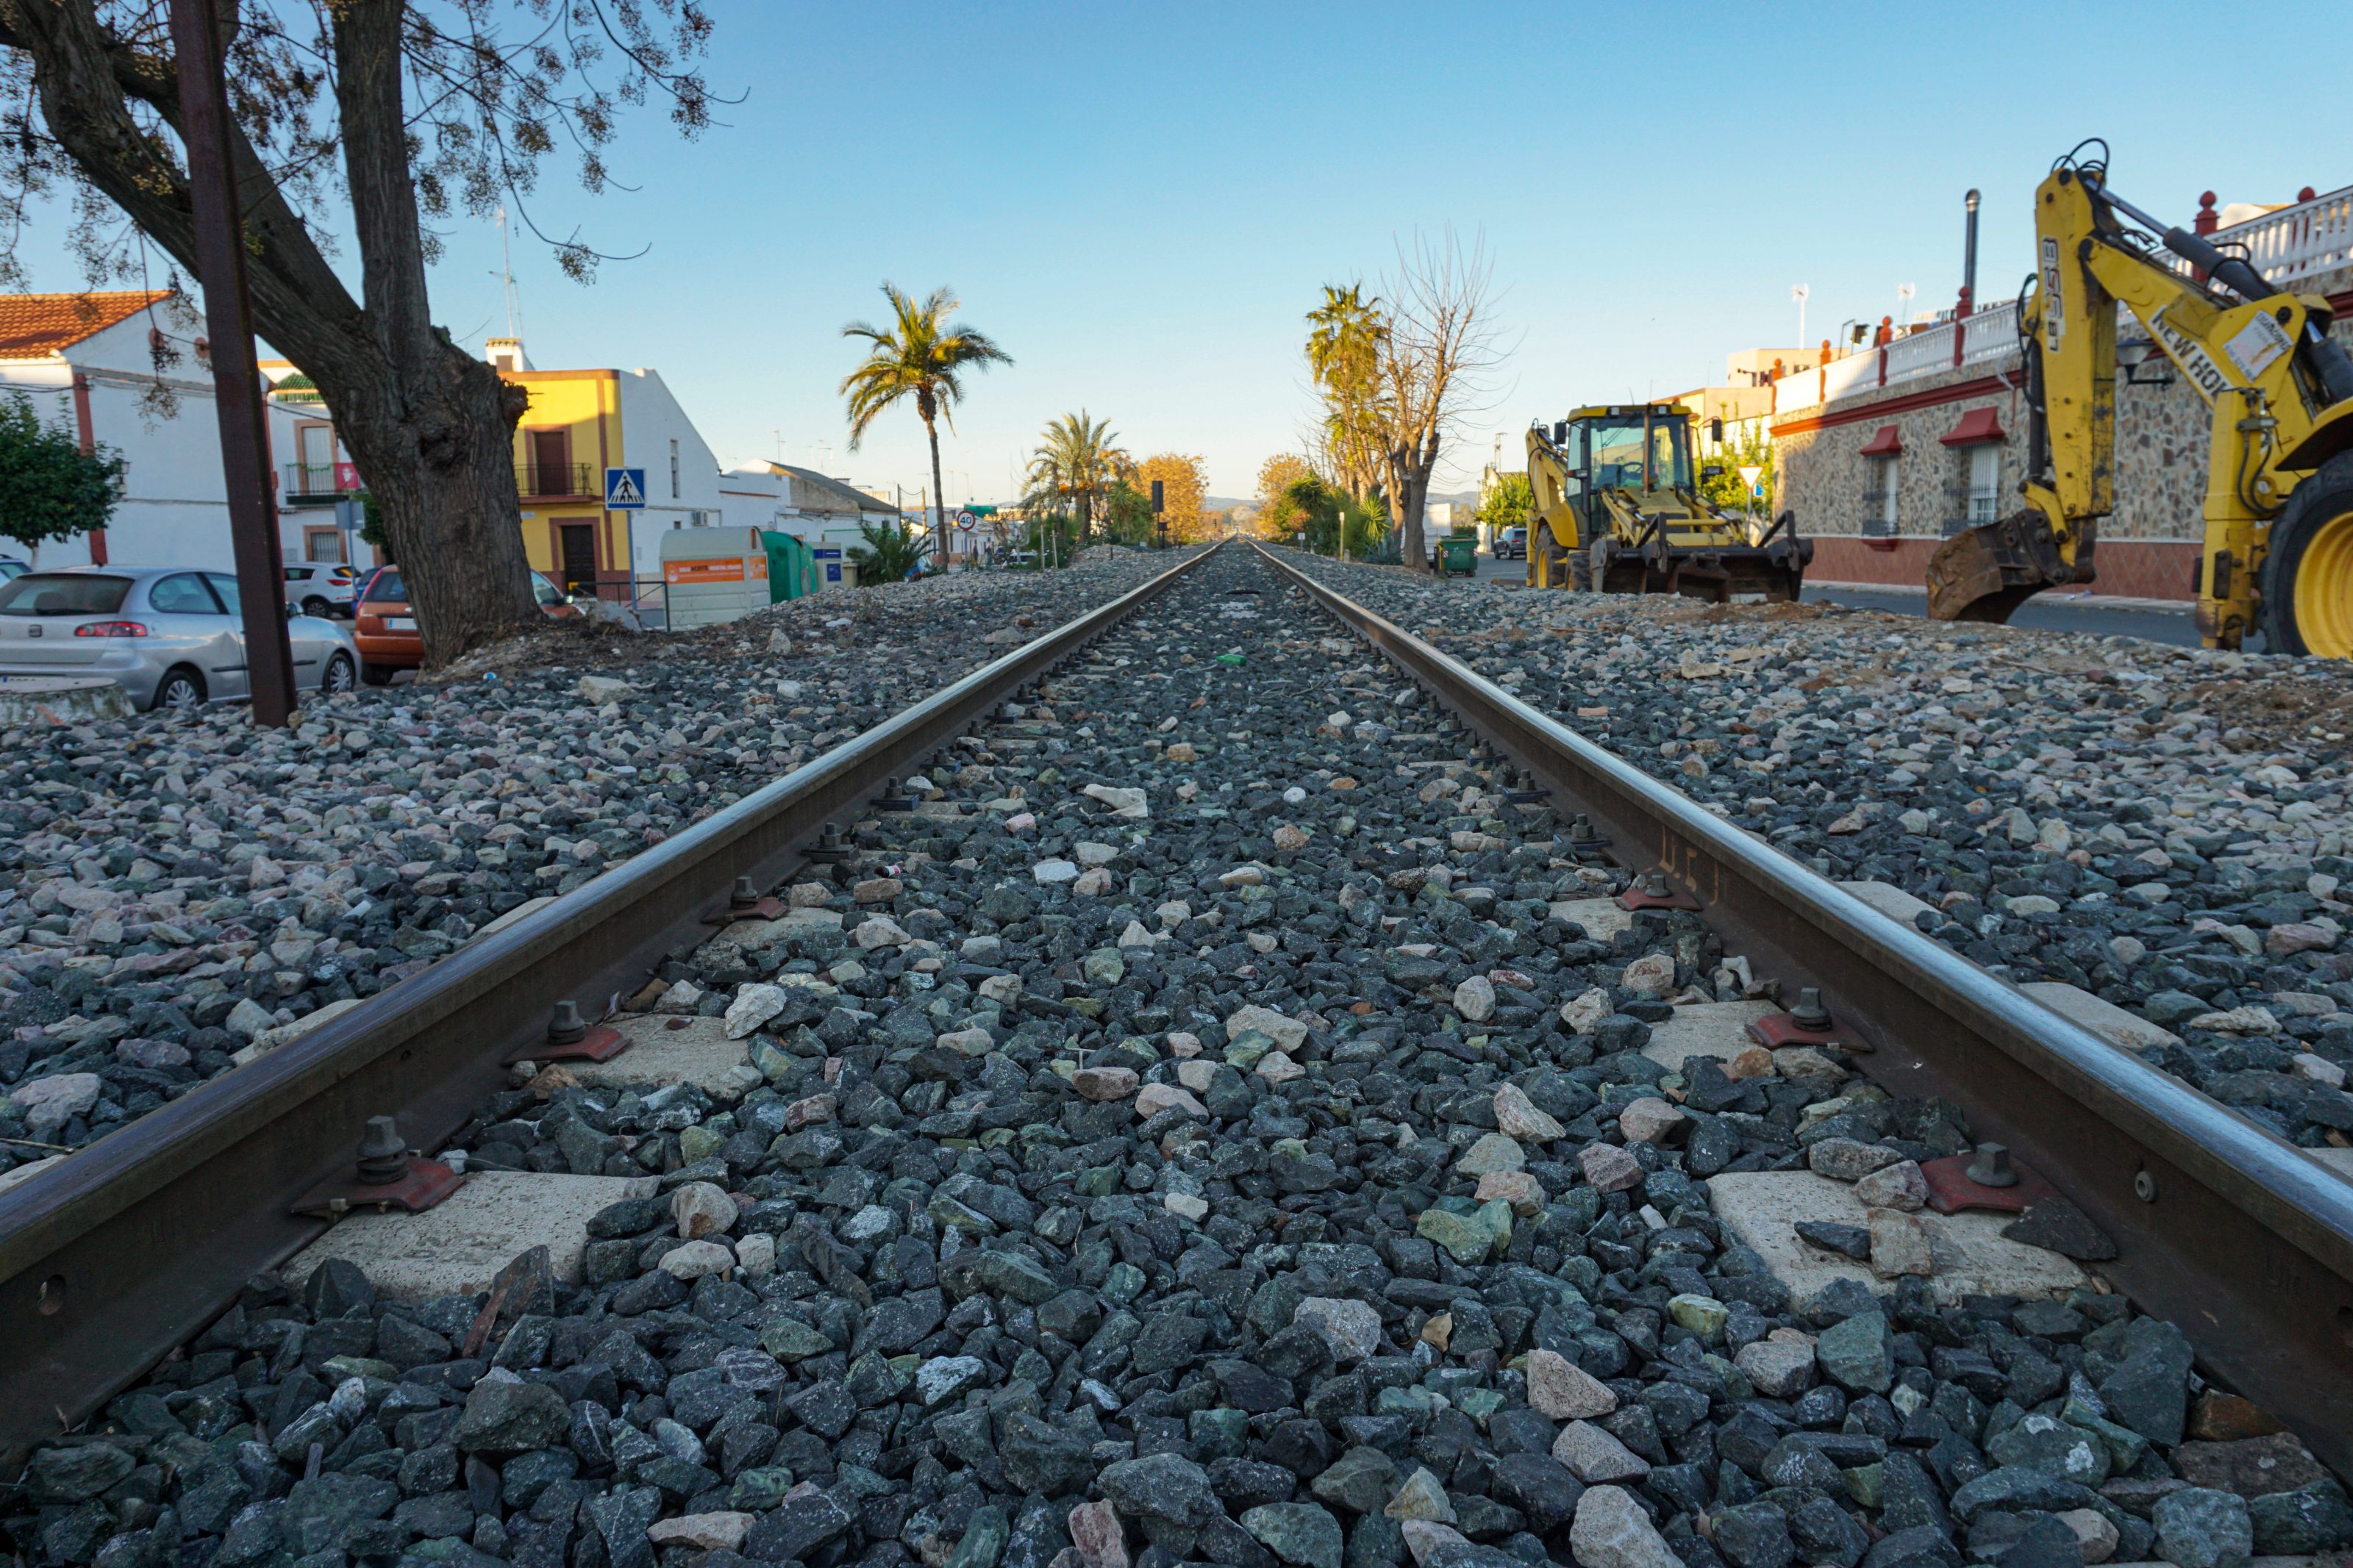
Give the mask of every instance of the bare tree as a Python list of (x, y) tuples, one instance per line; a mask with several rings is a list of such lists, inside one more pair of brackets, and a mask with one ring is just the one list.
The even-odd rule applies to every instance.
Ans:
[[(431, 315), (426, 267), (441, 244), (433, 224), (507, 205), (525, 217), (541, 163), (568, 142), (584, 186), (598, 191), (610, 178), (603, 158), (624, 107), (666, 93), (677, 128), (693, 136), (709, 121), (705, 85), (695, 68), (711, 28), (698, 0), (245, 0), (227, 47), (232, 147), (257, 327), (316, 384), (375, 502), (417, 613), (428, 662), (443, 663), (484, 640), (539, 623), (522, 539), (512, 440), (528, 395), (457, 344)], [(145, 273), (150, 244), (194, 272), (193, 221), (178, 138), (179, 97), (164, 0), (0, 0), (0, 283), (22, 284), (14, 257), (30, 201), (63, 189), (77, 214), (70, 241), (92, 286)], [(565, 270), (585, 278), (599, 258), (577, 239), (547, 237)], [(344, 224), (357, 256), (358, 298), (329, 259)]]
[(1500, 360), (1493, 313), (1493, 265), (1482, 240), (1475, 237), (1467, 250), (1451, 227), (1437, 240), (1417, 233), (1410, 247), (1399, 244), (1396, 275), (1382, 285), (1390, 303), (1379, 368), (1385, 437), (1382, 444), (1388, 496), (1404, 561), (1416, 568), (1426, 564), (1422, 521), (1430, 479), (1446, 440), (1487, 392), (1484, 377)]

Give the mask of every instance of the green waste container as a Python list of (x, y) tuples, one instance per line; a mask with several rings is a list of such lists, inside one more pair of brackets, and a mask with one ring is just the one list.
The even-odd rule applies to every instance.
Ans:
[(791, 534), (763, 530), (763, 539), (767, 557), (771, 604), (796, 599), (815, 591), (816, 582), (814, 563), (807, 543)]
[(1441, 569), (1448, 575), (1473, 575), (1476, 570), (1476, 535), (1452, 534), (1440, 540)]

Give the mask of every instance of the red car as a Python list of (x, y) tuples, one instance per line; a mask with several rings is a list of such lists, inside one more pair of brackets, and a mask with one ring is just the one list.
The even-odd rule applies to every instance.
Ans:
[[(422, 641), (399, 567), (389, 565), (376, 568), (363, 579), (354, 598), (353, 638), (360, 651), (362, 679), (369, 685), (388, 684), (396, 669), (419, 668), (423, 660)], [(583, 613), (543, 574), (533, 573), (533, 592), (543, 611), (553, 618), (575, 618)]]

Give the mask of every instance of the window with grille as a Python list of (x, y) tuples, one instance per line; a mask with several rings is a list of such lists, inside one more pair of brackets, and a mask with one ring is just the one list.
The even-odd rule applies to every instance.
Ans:
[(2001, 446), (1989, 441), (1968, 448), (1967, 520), (1971, 525), (1996, 521), (2000, 510)]
[(1864, 497), (1862, 532), (1868, 536), (1891, 537), (1896, 533), (1898, 524), (1899, 458), (1892, 457), (1872, 457)]

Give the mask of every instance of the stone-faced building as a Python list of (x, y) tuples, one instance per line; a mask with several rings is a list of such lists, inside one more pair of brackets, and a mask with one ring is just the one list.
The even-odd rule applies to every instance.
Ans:
[[(2024, 380), (2014, 300), (2003, 300), (1963, 318), (1924, 327), (1776, 382), (1772, 432), (1778, 479), (1776, 510), (1794, 510), (1799, 530), (1817, 543), (1810, 581), (1922, 584), (1934, 549), (1959, 529), (2016, 510), (2026, 452)], [(2192, 600), (2211, 420), (2208, 406), (2154, 349), (2146, 364), (2116, 378), (2116, 510), (2099, 524), (2094, 595)], [(2353, 341), (2353, 186), (2226, 227), (2212, 226), (2211, 195), (2200, 227), (2220, 242), (2241, 242), (2268, 279), (2329, 298), (2339, 340)], [(2128, 313), (2119, 324), (2120, 360), (2148, 335)]]

